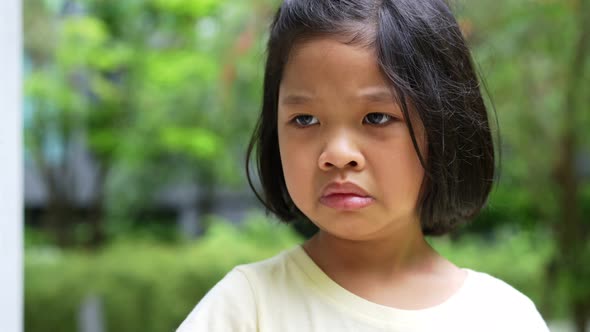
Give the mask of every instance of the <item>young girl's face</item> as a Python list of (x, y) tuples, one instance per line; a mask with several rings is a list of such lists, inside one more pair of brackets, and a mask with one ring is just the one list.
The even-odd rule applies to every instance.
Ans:
[[(278, 111), (278, 137), (283, 170), (288, 191), (295, 205), (323, 231), (340, 238), (355, 240), (364, 240), (387, 235), (400, 230), (420, 227), (416, 209), (417, 199), (424, 174), (400, 108), (395, 101), (387, 81), (379, 69), (374, 52), (369, 49), (348, 45), (332, 38), (317, 38), (297, 44), (291, 52), (280, 87)], [(420, 121), (412, 121), (421, 150), (424, 151), (424, 131)]]

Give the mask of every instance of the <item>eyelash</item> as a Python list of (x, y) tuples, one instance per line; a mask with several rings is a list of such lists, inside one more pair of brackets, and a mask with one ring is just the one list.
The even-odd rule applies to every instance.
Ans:
[[(370, 113), (366, 115), (363, 119), (363, 123), (365, 123), (378, 127), (385, 126), (397, 120), (398, 119), (393, 116), (388, 114), (376, 112), (372, 113)], [(300, 128), (305, 128), (309, 127), (318, 123), (317, 118), (315, 119), (316, 123), (306, 124), (304, 125), (300, 124), (298, 120), (304, 117), (309, 117), (316, 118), (311, 115), (303, 114), (305, 115), (299, 115), (294, 117), (290, 122), (294, 124), (296, 126)], [(373, 115), (381, 115), (387, 118), (387, 120), (383, 123), (379, 123), (375, 124), (366, 122), (367, 117)]]

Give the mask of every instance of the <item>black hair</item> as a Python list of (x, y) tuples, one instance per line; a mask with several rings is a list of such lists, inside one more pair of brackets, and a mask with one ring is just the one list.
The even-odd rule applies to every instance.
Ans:
[[(334, 36), (350, 38), (348, 43), (375, 49), (380, 70), (389, 81), (406, 120), (410, 118), (410, 111), (415, 113), (424, 126), (427, 145), (425, 156), (419, 149), (412, 121), (406, 121), (414, 146), (425, 172), (418, 200), (418, 206), (422, 230), (425, 235), (443, 235), (476, 216), (485, 204), (493, 184), (495, 165), (494, 145), (485, 104), (480, 91), (480, 85), (468, 47), (459, 26), (448, 5), (442, 0), (286, 0), (279, 8), (271, 25), (267, 51), (262, 110), (248, 148), (246, 163), (248, 181), (257, 196), (269, 211), (285, 222), (307, 219), (292, 201), (286, 186), (279, 153), (277, 122), (279, 88), (290, 51), (296, 43), (315, 36)], [(254, 152), (263, 192), (262, 197), (256, 190), (250, 175), (250, 161)]]

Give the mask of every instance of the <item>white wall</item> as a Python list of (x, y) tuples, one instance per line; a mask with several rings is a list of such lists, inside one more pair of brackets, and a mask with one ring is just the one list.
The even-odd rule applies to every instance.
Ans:
[(23, 201), (22, 182), (21, 93), (21, 64), (22, 60), (21, 5), (21, 0), (0, 0), (0, 332), (19, 332), (23, 330), (22, 308), (23, 304), (22, 241)]

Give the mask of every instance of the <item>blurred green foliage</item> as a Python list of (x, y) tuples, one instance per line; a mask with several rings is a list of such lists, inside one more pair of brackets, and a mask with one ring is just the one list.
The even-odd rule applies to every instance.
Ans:
[(262, 76), (263, 32), (266, 27), (267, 12), (274, 1), (259, 0), (247, 2), (209, 0), (147, 1), (70, 1), (62, 0), (48, 1), (26, 0), (24, 4), (25, 59), (27, 71), (25, 89), (28, 108), (25, 117), (26, 158), (36, 167), (49, 197), (42, 222), (45, 229), (51, 231), (62, 247), (75, 245), (72, 231), (82, 218), (73, 214), (78, 204), (76, 188), (81, 180), (72, 176), (80, 165), (74, 162), (82, 152), (88, 155), (95, 169), (94, 194), (89, 204), (93, 215), (87, 245), (96, 247), (122, 228), (118, 223), (138, 217), (134, 212), (153, 202), (153, 193), (172, 183), (183, 183), (198, 186), (203, 193), (199, 211), (203, 216), (210, 214), (212, 204), (208, 199), (218, 187), (241, 188), (246, 183), (243, 168), (244, 151), (258, 111)]

